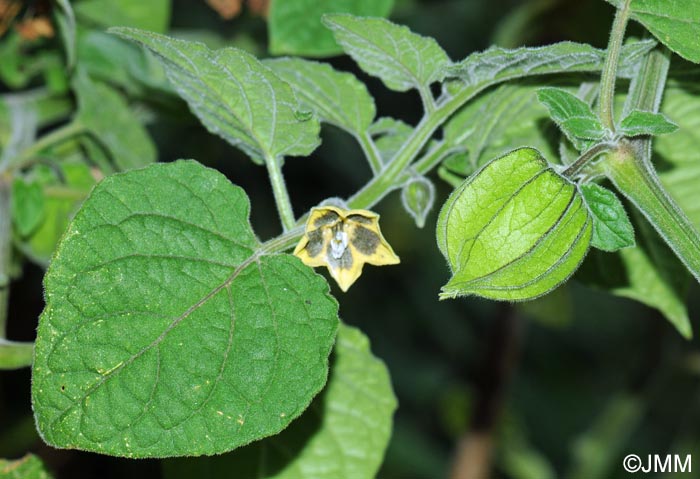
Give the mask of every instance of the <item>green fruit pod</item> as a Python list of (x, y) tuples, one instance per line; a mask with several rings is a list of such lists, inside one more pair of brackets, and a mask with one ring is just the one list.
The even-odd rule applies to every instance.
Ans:
[(433, 206), (435, 197), (435, 188), (431, 181), (423, 176), (419, 176), (411, 179), (405, 184), (402, 190), (401, 195), (402, 204), (404, 208), (413, 218), (418, 228), (423, 228), (426, 219)]
[(568, 279), (578, 267), (588, 251), (592, 233), (592, 219), (582, 196), (574, 183), (557, 173), (534, 148), (520, 148), (492, 161), (470, 177), (451, 194), (440, 213), (437, 225), (437, 238), (438, 246), (450, 265), (453, 275), (440, 294), (441, 299), (472, 295), (498, 300), (518, 301), (532, 299), (547, 293)]

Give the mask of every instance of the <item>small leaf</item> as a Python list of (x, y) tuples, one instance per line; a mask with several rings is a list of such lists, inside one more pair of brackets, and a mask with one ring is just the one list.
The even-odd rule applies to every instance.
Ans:
[(408, 181), (402, 188), (401, 197), (403, 207), (414, 219), (418, 228), (423, 228), (427, 216), (433, 206), (435, 198), (435, 187), (429, 179), (423, 176), (419, 176)]
[(415, 34), (406, 27), (395, 24), (387, 20), (378, 18), (364, 18), (341, 14), (325, 15), (323, 21), (333, 32), (337, 41), (365, 72), (377, 77), (390, 89), (398, 91), (406, 91), (412, 89), (425, 89), (432, 83), (443, 80), (447, 68), (451, 63), (447, 55), (434, 39)]
[(65, 233), (44, 279), (46, 306), (38, 325), (32, 386), (33, 407), (40, 434), (49, 445), (129, 457), (163, 457), (222, 453), (281, 431), (306, 408), (326, 382), (329, 355), (338, 325), (337, 304), (328, 293), (328, 283), (290, 254), (264, 255), (249, 225), (249, 202), (246, 194), (219, 173), (192, 161), (158, 164), (105, 178), (91, 193)]
[[(700, 41), (700, 8), (698, 8), (697, 0), (632, 0), (630, 6), (631, 17), (642, 24), (660, 41), (673, 51), (686, 59), (700, 64)], [(623, 4), (623, 0), (606, 0), (620, 9)]]
[(535, 149), (521, 148), (491, 162), (464, 182), (449, 198), (440, 212), (437, 227), (437, 244), (451, 266), (454, 275), (442, 289), (441, 299), (472, 294), (496, 300), (526, 300), (545, 294), (566, 280), (576, 269), (588, 251), (592, 227), (588, 211), (575, 185), (555, 172)]
[(236, 479), (356, 479), (375, 479), (391, 434), (392, 418), (396, 403), (386, 365), (370, 352), (368, 339), (357, 329), (341, 324), (336, 342), (328, 384), (303, 415), (278, 435), (252, 444), (222, 456), (174, 459), (165, 462), (165, 479), (219, 479), (236, 470)]
[(340, 54), (343, 50), (335, 41), (331, 32), (323, 25), (321, 20), (324, 14), (339, 13), (346, 13), (362, 16), (385, 17), (390, 13), (395, 0), (335, 0), (331, 2), (324, 2), (316, 0), (286, 0), (271, 2), (268, 16), (269, 48), (271, 53), (276, 55), (285, 54), (320, 57)]
[(589, 143), (581, 140), (599, 140), (606, 136), (605, 130), (589, 105), (568, 91), (557, 88), (543, 88), (538, 90), (538, 98), (549, 110), (551, 116), (567, 137), (580, 150), (586, 149)]
[(297, 112), (302, 110), (291, 87), (250, 54), (236, 48), (228, 48), (212, 51), (202, 43), (180, 40), (135, 29), (118, 28), (110, 31), (120, 36), (141, 44), (153, 52), (164, 65), (169, 78), (179, 93), (188, 103), (193, 112), (211, 132), (220, 136), (249, 155), (253, 161), (261, 164), (267, 158), (282, 156), (307, 156), (321, 143), (318, 137), (320, 127), (317, 120), (298, 119)]
[(165, 32), (170, 22), (171, 10), (171, 0), (149, 0), (145, 2), (141, 0), (83, 0), (74, 4), (75, 13), (82, 20), (104, 27), (120, 26), (131, 27), (158, 32)]
[(635, 245), (634, 230), (621, 202), (613, 192), (599, 185), (592, 183), (581, 186), (581, 191), (587, 204), (593, 220), (593, 233), (591, 241), (591, 245), (601, 250), (610, 252)]
[(400, 120), (388, 117), (382, 117), (370, 126), (368, 132), (375, 137), (375, 145), (380, 154), (381, 159), (384, 164), (388, 163), (407, 141), (414, 129), (411, 126)]
[[(485, 83), (492, 84), (506, 80), (529, 76), (565, 72), (579, 72), (600, 71), (606, 55), (605, 50), (596, 49), (589, 45), (571, 42), (561, 42), (543, 47), (523, 47), (512, 50), (494, 47), (482, 52), (472, 54), (449, 68), (448, 76), (459, 79), (464, 85), (453, 85), (453, 88), (473, 87)], [(629, 43), (622, 47), (618, 69), (618, 77), (629, 78), (636, 74), (639, 60), (657, 44), (652, 40)]]
[(41, 185), (36, 182), (29, 182), (18, 176), (13, 182), (12, 187), (12, 218), (17, 231), (21, 237), (25, 237), (31, 234), (35, 230), (42, 220), (44, 213), (44, 197)]
[(346, 210), (333, 206), (313, 207), (307, 221), (304, 234), (293, 253), (307, 265), (313, 267), (326, 267), (344, 293), (361, 275), (365, 263), (377, 266), (398, 264), (400, 261), (382, 234), (379, 227), (379, 214), (365, 210)]
[(328, 64), (305, 60), (298, 58), (281, 58), (269, 60), (263, 62), (285, 81), (291, 85), (301, 100), (304, 106), (313, 110), (321, 120), (339, 127), (355, 135), (360, 135), (370, 126), (375, 116), (375, 104), (366, 87), (353, 74), (337, 71)]
[(104, 84), (92, 81), (87, 75), (80, 73), (74, 79), (73, 87), (78, 98), (78, 107), (77, 120), (95, 136), (100, 144), (107, 150), (117, 170), (126, 170), (143, 166), (156, 161), (156, 148), (147, 131), (137, 119), (122, 96), (115, 90)]
[(16, 460), (12, 460), (0, 459), (0, 478), (5, 479), (52, 479), (53, 476), (46, 471), (45, 467), (40, 458), (32, 454), (26, 454), (23, 458)]
[(63, 160), (56, 171), (44, 165), (39, 165), (32, 170), (33, 181), (42, 187), (43, 204), (41, 221), (19, 245), (20, 250), (31, 260), (42, 266), (47, 266), (50, 259), (72, 216), (95, 182), (87, 165), (83, 162), (75, 162), (67, 160)]
[(634, 110), (620, 122), (619, 129), (620, 133), (626, 136), (631, 137), (643, 135), (661, 135), (675, 132), (678, 128), (678, 126), (666, 118), (663, 114)]
[(74, 13), (69, 0), (58, 0), (56, 2), (60, 9), (60, 13), (55, 14), (59, 27), (67, 60), (67, 67), (70, 71), (74, 68), (76, 60), (76, 22)]

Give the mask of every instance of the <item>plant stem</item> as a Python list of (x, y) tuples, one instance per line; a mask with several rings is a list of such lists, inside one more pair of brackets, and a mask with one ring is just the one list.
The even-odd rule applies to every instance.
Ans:
[(282, 158), (274, 157), (267, 157), (265, 161), (278, 212), (285, 232), (295, 227), (295, 219), (286, 185), (281, 169)]
[(459, 151), (464, 151), (461, 147), (455, 147), (450, 145), (445, 141), (440, 141), (435, 147), (431, 149), (422, 157), (415, 162), (413, 167), (416, 172), (420, 174), (425, 174), (429, 172), (445, 158), (450, 154)]
[(20, 154), (16, 159), (11, 162), (10, 166), (15, 169), (22, 168), (28, 162), (32, 161), (34, 157), (40, 153), (45, 149), (58, 143), (65, 141), (86, 131), (86, 129), (79, 121), (72, 121), (52, 131), (48, 134), (43, 136)]
[(364, 154), (368, 161), (373, 174), (377, 174), (381, 170), (383, 166), (381, 157), (375, 143), (368, 132), (364, 131), (362, 134), (355, 136), (362, 149)]
[(700, 282), (700, 235), (688, 218), (669, 196), (661, 184), (650, 161), (645, 161), (639, 157), (635, 148), (631, 143), (625, 142), (615, 151), (610, 154), (607, 161), (602, 164), (606, 174), (622, 194), (635, 204), (697, 280)]
[(507, 388), (518, 361), (522, 332), (522, 320), (512, 304), (501, 303), (497, 314), (492, 322), (487, 347), (481, 364), (476, 386), (476, 399), (472, 415), (470, 429), (459, 441), (449, 477), (453, 479), (481, 479), (491, 477), (495, 438), (501, 413), (506, 396)]
[(31, 366), (33, 358), (34, 342), (15, 342), (0, 338), (0, 370), (5, 370), (16, 369)]
[(0, 178), (0, 339), (6, 338), (6, 325), (8, 309), (10, 281), (9, 272), (11, 261), (11, 241), (12, 237), (11, 218), (11, 184), (9, 175), (2, 175)]
[(606, 57), (603, 68), (601, 77), (599, 107), (599, 115), (604, 126), (613, 132), (615, 131), (613, 110), (615, 86), (619, 57), (630, 12), (629, 9), (631, 0), (624, 0), (622, 7), (617, 10), (613, 23), (608, 44)]
[(570, 165), (562, 172), (562, 175), (570, 179), (574, 178), (593, 160), (600, 155), (610, 151), (616, 147), (616, 145), (612, 143), (598, 143), (584, 152)]

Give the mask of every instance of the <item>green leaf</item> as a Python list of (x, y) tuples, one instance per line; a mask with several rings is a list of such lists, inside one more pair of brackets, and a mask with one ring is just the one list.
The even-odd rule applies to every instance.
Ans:
[(499, 157), (516, 148), (524, 146), (534, 147), (543, 153), (544, 157), (555, 157), (556, 153), (553, 149), (542, 125), (548, 117), (547, 111), (536, 99), (537, 86), (503, 85), (480, 96), (474, 101), (470, 102), (447, 122), (444, 128), (444, 139), (451, 145), (464, 147), (467, 151), (467, 155), (454, 156), (445, 161), (444, 166), (463, 177), (467, 176), (490, 160)]
[(265, 159), (281, 156), (307, 156), (321, 143), (318, 136), (320, 128), (317, 119), (309, 119), (300, 114), (300, 107), (292, 88), (253, 56), (241, 50), (230, 48), (213, 51), (201, 43), (185, 41), (134, 29), (117, 28), (110, 31), (120, 36), (141, 44), (153, 52), (164, 65), (169, 79), (209, 131), (222, 137), (245, 152), (256, 162), (262, 164)]
[(222, 456), (191, 459), (185, 458), (165, 461), (165, 479), (218, 479), (236, 471), (236, 479), (310, 479), (374, 479), (381, 463), (391, 435), (392, 417), (396, 404), (388, 372), (384, 364), (371, 353), (367, 339), (359, 330), (341, 324), (334, 352), (328, 384), (303, 415), (277, 436), (271, 437)]
[(588, 104), (571, 93), (563, 89), (547, 87), (539, 89), (537, 94), (539, 99), (549, 110), (551, 117), (571, 142), (580, 150), (587, 149), (589, 142), (580, 140), (599, 140), (605, 137), (606, 133), (601, 123)]
[(678, 130), (673, 133), (654, 138), (654, 150), (667, 161), (675, 165), (700, 163), (700, 89), (695, 82), (690, 84), (672, 85), (664, 91), (664, 95), (661, 110), (671, 121), (679, 126)]
[[(448, 77), (458, 78), (463, 85), (452, 85), (451, 89), (468, 87), (486, 83), (491, 84), (501, 81), (529, 76), (564, 72), (568, 73), (579, 72), (600, 71), (606, 55), (605, 50), (596, 49), (589, 45), (571, 42), (561, 42), (543, 47), (524, 47), (511, 50), (493, 47), (483, 52), (471, 54), (465, 59), (448, 68)], [(638, 63), (657, 43), (651, 40), (627, 43), (622, 47), (618, 69), (618, 77), (630, 78), (637, 73)]]
[(70, 71), (74, 68), (76, 60), (76, 21), (74, 13), (69, 0), (57, 0), (57, 4), (60, 10), (56, 15), (57, 22), (59, 27), (67, 60), (67, 67)]
[(587, 204), (593, 220), (593, 233), (591, 241), (591, 245), (601, 250), (611, 252), (624, 248), (635, 246), (634, 229), (619, 198), (611, 191), (594, 183), (581, 185), (581, 191)]
[(322, 63), (295, 58), (282, 58), (263, 61), (265, 65), (269, 67), (281, 78), (292, 86), (301, 100), (304, 108), (312, 109), (321, 120), (339, 127), (355, 135), (361, 135), (368, 129), (374, 119), (376, 113), (374, 101), (364, 84), (351, 74), (335, 70), (328, 63)]
[[(174, 94), (174, 90), (168, 81), (162, 65), (143, 49), (131, 42), (100, 31), (78, 29), (77, 52), (79, 64), (91, 77), (116, 86), (128, 92), (130, 96), (144, 96), (148, 101), (153, 99), (153, 90)], [(150, 88), (144, 91), (144, 85)]]
[(158, 32), (165, 32), (170, 22), (171, 0), (151, 0), (147, 1), (139, 0), (83, 0), (74, 4), (75, 13), (80, 19), (104, 27), (121, 26), (138, 28)]
[(41, 185), (44, 202), (41, 221), (22, 242), (19, 246), (21, 250), (29, 259), (43, 266), (47, 265), (59, 240), (62, 236), (72, 216), (95, 182), (88, 167), (83, 162), (77, 163), (64, 161), (59, 165), (60, 179), (55, 171), (44, 165), (40, 165), (33, 170), (33, 181)]
[[(696, 0), (632, 0), (630, 6), (631, 18), (641, 23), (660, 41), (673, 51), (686, 59), (700, 64), (700, 41), (700, 10)], [(620, 9), (623, 4), (623, 0), (606, 0)]]
[(526, 300), (545, 294), (566, 280), (576, 269), (587, 253), (590, 242), (592, 223), (582, 198), (575, 185), (555, 172), (535, 149), (521, 148), (491, 162), (464, 182), (462, 186), (454, 191), (441, 210), (437, 226), (437, 244), (451, 266), (454, 275), (442, 289), (441, 299), (471, 294), (499, 300)]
[(627, 453), (630, 441), (643, 419), (646, 407), (644, 402), (640, 398), (627, 394), (617, 393), (608, 400), (587, 430), (577, 438), (572, 445), (573, 464), (570, 473), (567, 477), (571, 479), (584, 479), (608, 477), (613, 476), (619, 467), (621, 455)]
[(604, 289), (618, 296), (633, 299), (658, 310), (686, 338), (692, 337), (692, 330), (685, 302), (685, 296), (688, 289), (690, 275), (685, 267), (647, 222), (638, 215), (633, 215), (636, 237), (636, 246), (623, 249), (614, 254), (593, 251), (581, 269), (581, 274), (576, 277), (589, 285)]
[(626, 136), (631, 137), (643, 135), (661, 135), (675, 132), (678, 128), (678, 126), (666, 118), (664, 114), (634, 110), (620, 122), (619, 129), (620, 133)]
[(63, 237), (44, 280), (46, 305), (38, 326), (32, 386), (33, 407), (41, 436), (51, 445), (129, 457), (160, 457), (222, 453), (281, 431), (306, 408), (326, 382), (329, 355), (338, 325), (337, 302), (330, 296), (327, 282), (291, 255), (265, 255), (249, 225), (249, 202), (246, 194), (220, 174), (193, 161), (177, 161), (108, 177), (92, 191)]
[(0, 478), (5, 479), (52, 479), (53, 476), (47, 472), (40, 458), (32, 454), (26, 454), (23, 458), (16, 460), (12, 460), (0, 459)]
[(381, 159), (384, 164), (388, 163), (407, 141), (414, 129), (411, 126), (400, 120), (388, 117), (382, 117), (370, 126), (368, 131), (375, 139), (375, 145), (380, 154)]
[(12, 216), (13, 222), (20, 236), (25, 237), (29, 235), (41, 222), (44, 212), (44, 197), (41, 185), (36, 182), (29, 182), (20, 177), (16, 177), (13, 182), (12, 187)]
[(271, 2), (268, 16), (269, 48), (271, 53), (276, 55), (285, 54), (320, 57), (336, 55), (342, 53), (342, 49), (335, 41), (331, 32), (324, 27), (321, 20), (324, 14), (337, 13), (347, 13), (362, 16), (385, 17), (390, 13), (394, 0), (335, 0), (331, 2), (322, 2), (315, 0), (276, 0)]
[(87, 75), (81, 73), (75, 76), (73, 84), (78, 100), (78, 111), (76, 119), (95, 136), (98, 141), (108, 152), (118, 170), (125, 170), (140, 167), (156, 161), (157, 155), (155, 146), (148, 133), (135, 116), (122, 96), (115, 90), (104, 84), (92, 81)]
[(325, 15), (323, 21), (333, 32), (337, 41), (365, 72), (377, 77), (390, 89), (398, 91), (406, 91), (413, 88), (421, 90), (428, 88), (430, 84), (444, 79), (447, 68), (451, 63), (447, 55), (434, 39), (415, 34), (406, 27), (395, 24), (387, 20), (378, 18), (362, 18), (349, 15), (338, 14), (334, 15)]

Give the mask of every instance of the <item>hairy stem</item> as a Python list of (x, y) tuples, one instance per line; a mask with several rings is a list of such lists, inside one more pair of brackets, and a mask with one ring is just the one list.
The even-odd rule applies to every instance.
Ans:
[(43, 136), (17, 156), (15, 160), (11, 161), (10, 167), (14, 169), (23, 168), (25, 164), (29, 163), (45, 149), (54, 145), (60, 143), (85, 132), (85, 128), (79, 121), (73, 121), (61, 127), (54, 130), (48, 134)]
[(476, 402), (471, 423), (471, 429), (459, 440), (449, 479), (485, 479), (491, 476), (494, 439), (507, 387), (517, 362), (521, 332), (521, 319), (512, 304), (502, 303), (491, 327), (490, 336), (477, 383)]
[(374, 142), (369, 133), (366, 131), (356, 137), (371, 168), (373, 174), (377, 174), (382, 168), (382, 160), (379, 152)]
[(0, 370), (5, 370), (16, 369), (31, 366), (33, 359), (34, 342), (15, 342), (0, 338)]
[(286, 185), (281, 169), (282, 158), (268, 157), (265, 161), (277, 208), (283, 226), (284, 232), (293, 229), (295, 225), (295, 219)]
[(601, 76), (600, 96), (599, 103), (599, 114), (603, 125), (613, 132), (615, 131), (613, 109), (615, 85), (617, 77), (617, 70), (619, 57), (630, 12), (629, 11), (631, 0), (624, 0), (623, 5), (616, 12), (612, 27), (607, 50), (607, 53)]
[(616, 145), (612, 143), (598, 143), (584, 152), (569, 166), (562, 172), (562, 175), (570, 179), (574, 179), (589, 163), (602, 154), (610, 151), (615, 148)]
[(645, 161), (639, 155), (639, 151), (630, 143), (625, 142), (614, 152), (610, 154), (608, 160), (603, 165), (606, 175), (615, 185), (622, 194), (635, 204), (697, 280), (700, 282), (700, 236), (691, 222), (663, 188), (650, 161)]
[(9, 274), (11, 259), (11, 236), (12, 232), (11, 223), (11, 184), (9, 175), (2, 175), (0, 178), (0, 339), (6, 338), (6, 325), (8, 309), (10, 281)]

